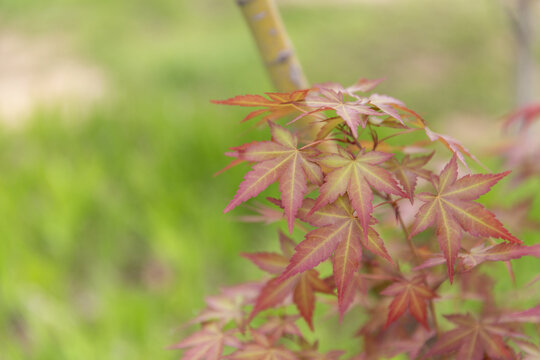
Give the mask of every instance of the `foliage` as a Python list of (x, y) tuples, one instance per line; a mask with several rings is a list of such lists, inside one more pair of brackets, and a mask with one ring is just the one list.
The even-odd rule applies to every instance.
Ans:
[[(534, 352), (523, 323), (540, 323), (540, 305), (521, 311), (496, 303), (492, 288), (478, 266), (487, 261), (504, 261), (511, 271), (510, 260), (526, 256), (540, 257), (539, 245), (526, 246), (507, 229), (492, 212), (475, 201), (510, 173), (471, 174), (465, 158), (477, 159), (456, 140), (430, 130), (425, 120), (398, 100), (385, 95), (369, 94), (379, 82), (362, 79), (350, 88), (331, 83), (287, 94), (248, 95), (215, 102), (220, 104), (261, 107), (247, 115), (247, 120), (264, 115), (259, 123), (270, 130), (270, 141), (255, 141), (233, 148), (229, 155), (235, 158), (230, 167), (247, 161), (252, 166), (225, 212), (258, 195), (271, 185), (278, 182), (280, 198), (267, 198), (271, 205), (281, 210), (291, 236), (298, 227), (305, 238), (297, 244), (287, 235), (279, 233), (281, 253), (263, 252), (242, 255), (273, 277), (261, 281), (223, 290), (219, 301), (236, 304), (233, 308), (213, 312), (216, 301), (208, 301), (208, 308), (194, 321), (203, 328), (175, 346), (190, 349), (183, 355), (187, 360), (251, 359), (340, 359), (345, 351), (318, 352), (316, 343), (310, 343), (295, 324), (299, 315), (286, 315), (288, 304), (294, 303), (299, 314), (313, 331), (313, 313), (318, 303), (327, 303), (339, 313), (340, 319), (357, 307), (366, 314), (366, 320), (357, 333), (363, 340), (363, 348), (349, 359), (373, 359), (407, 353), (411, 359), (453, 355), (458, 359), (515, 359)], [(460, 295), (464, 302), (468, 295), (483, 299), (485, 303), (474, 313), (443, 314), (454, 327), (442, 332), (440, 306), (449, 297), (455, 278), (460, 284)], [(443, 144), (453, 154), (440, 171), (432, 171), (428, 165), (434, 154), (429, 148), (433, 141)], [(259, 218), (267, 222), (276, 221), (275, 213), (258, 210)], [(459, 177), (458, 159), (468, 173)], [(423, 133), (429, 141), (416, 140), (414, 133)], [(408, 225), (404, 217), (412, 212), (416, 213)], [(320, 276), (327, 272), (326, 262), (331, 263), (332, 274)], [(442, 272), (434, 265), (445, 264), (448, 271)], [(494, 243), (492, 239), (502, 239), (503, 243)], [(419, 187), (430, 191), (419, 192)]]

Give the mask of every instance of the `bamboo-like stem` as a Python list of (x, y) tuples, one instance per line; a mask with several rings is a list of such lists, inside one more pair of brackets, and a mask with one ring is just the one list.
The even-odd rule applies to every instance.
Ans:
[[(278, 92), (289, 92), (300, 89), (306, 89), (310, 87), (286, 30), (274, 0), (236, 0), (256, 42), (260, 55), (275, 88)], [(318, 134), (323, 125), (320, 121), (323, 117), (319, 115), (308, 115), (297, 122), (297, 126), (302, 129), (308, 142), (316, 140)], [(320, 145), (330, 152), (335, 152), (336, 146), (329, 142), (325, 142)]]
[(289, 92), (294, 90), (308, 88), (309, 86), (294, 50), (293, 46), (288, 36), (277, 8), (273, 0), (236, 0), (249, 27), (257, 45), (264, 64), (277, 91), (284, 92)]

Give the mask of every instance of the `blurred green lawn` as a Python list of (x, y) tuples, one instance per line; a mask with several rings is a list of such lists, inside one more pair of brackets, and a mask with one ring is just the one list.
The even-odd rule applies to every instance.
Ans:
[[(246, 111), (209, 104), (209, 99), (222, 99), (238, 94), (272, 90), (245, 25), (233, 1), (123, 0), (0, 0), (0, 29), (18, 30), (34, 37), (46, 33), (64, 33), (79, 53), (101, 66), (112, 84), (111, 96), (80, 120), (51, 109), (37, 112), (28, 124), (18, 129), (0, 129), (0, 359), (177, 359), (180, 353), (164, 349), (181, 338), (178, 326), (203, 306), (203, 296), (215, 293), (218, 286), (256, 278), (259, 273), (237, 256), (238, 252), (273, 248), (275, 228), (234, 222), (241, 209), (225, 216), (221, 211), (234, 192), (246, 168), (238, 168), (216, 178), (211, 175), (229, 162), (222, 154), (227, 148), (264, 135), (239, 121)], [(302, 6), (282, 3), (282, 14), (311, 82), (336, 81), (351, 83), (360, 77), (387, 77), (380, 91), (398, 97), (435, 124), (439, 118), (466, 113), (496, 119), (512, 107), (512, 44), (506, 19), (496, 0), (450, 1), (404, 0), (388, 5), (359, 4), (351, 5)]]

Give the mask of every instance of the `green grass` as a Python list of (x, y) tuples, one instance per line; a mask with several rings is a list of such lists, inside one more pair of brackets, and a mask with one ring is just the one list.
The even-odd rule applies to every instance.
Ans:
[[(203, 296), (216, 293), (218, 286), (256, 278), (258, 272), (236, 256), (238, 252), (275, 247), (275, 228), (236, 223), (233, 215), (223, 215), (222, 209), (232, 196), (246, 168), (237, 168), (216, 178), (211, 175), (229, 161), (221, 154), (229, 147), (266, 135), (238, 122), (246, 111), (211, 105), (209, 99), (272, 89), (241, 17), (232, 1), (77, 1), (3, 0), (0, 4), (0, 18), (6, 27), (31, 34), (58, 33), (67, 36), (77, 52), (102, 66), (112, 85), (111, 98), (93, 109), (84, 119), (74, 119), (53, 109), (36, 113), (24, 128), (0, 130), (0, 359), (174, 359), (180, 354), (163, 349), (181, 338), (178, 326), (203, 307)], [(511, 62), (505, 18), (493, 1), (481, 0), (472, 5), (463, 1), (405, 1), (395, 6), (312, 7), (283, 6), (283, 15), (310, 80), (351, 83), (359, 77), (388, 77), (381, 90), (400, 98), (437, 125), (437, 118), (454, 113), (481, 113), (495, 118), (511, 108)], [(341, 329), (352, 329), (356, 324), (350, 323)]]

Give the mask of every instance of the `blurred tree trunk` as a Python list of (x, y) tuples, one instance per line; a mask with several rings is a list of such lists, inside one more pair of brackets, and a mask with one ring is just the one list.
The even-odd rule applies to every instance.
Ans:
[(276, 6), (274, 0), (236, 0), (244, 16), (254, 38), (265, 66), (277, 91), (284, 92), (288, 92), (309, 87), (308, 83), (298, 60), (291, 42), (288, 36)]
[[(289, 92), (300, 89), (305, 89), (310, 87), (288, 35), (274, 0), (236, 0), (250, 29), (258, 48), (264, 64), (277, 91), (282, 92)], [(323, 124), (324, 115), (319, 114), (306, 116), (295, 124), (308, 142), (315, 140)], [(323, 142), (323, 146), (329, 151), (336, 145)]]
[(515, 104), (518, 108), (537, 101), (538, 92), (537, 66), (534, 55), (535, 33), (534, 25), (535, 25), (534, 0), (516, 0), (515, 9), (511, 9), (508, 5), (507, 10), (512, 24), (515, 41), (515, 50), (516, 54), (515, 63)]

